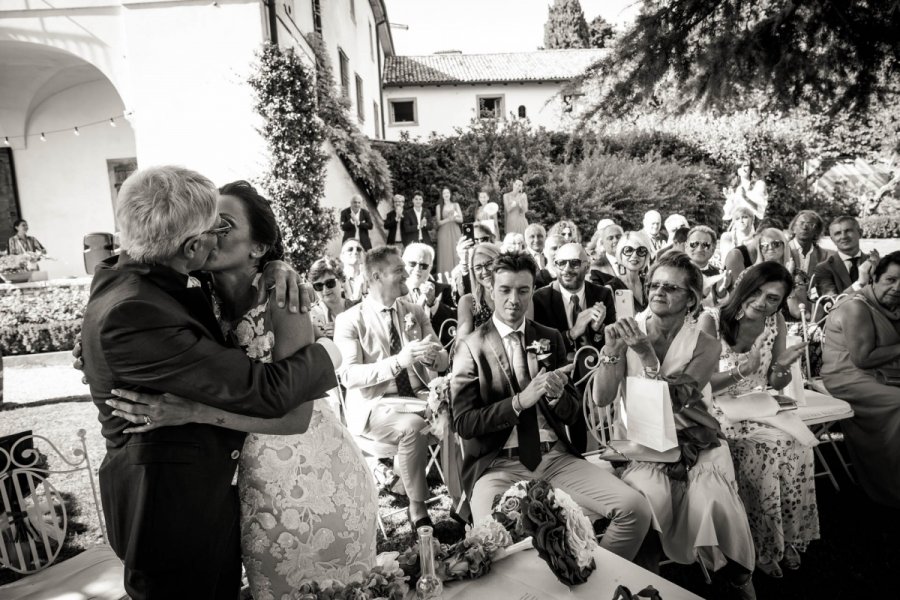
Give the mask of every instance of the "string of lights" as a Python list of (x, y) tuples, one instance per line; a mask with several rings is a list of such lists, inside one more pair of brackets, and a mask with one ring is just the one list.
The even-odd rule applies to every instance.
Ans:
[(88, 123), (83, 123), (69, 127), (59, 129), (42, 131), (37, 133), (9, 136), (4, 136), (4, 146), (11, 146), (11, 140), (24, 139), (34, 137), (38, 138), (43, 142), (47, 142), (47, 136), (57, 134), (70, 132), (76, 136), (80, 136), (82, 129), (98, 125), (106, 124), (113, 128), (117, 127), (116, 121), (124, 119), (132, 113), (125, 113)]

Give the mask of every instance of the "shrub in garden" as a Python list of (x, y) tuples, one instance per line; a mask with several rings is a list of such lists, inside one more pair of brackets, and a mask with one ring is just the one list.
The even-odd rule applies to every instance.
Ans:
[(900, 238), (900, 221), (897, 216), (892, 216), (884, 214), (876, 214), (858, 218), (863, 231), (863, 238)]
[(0, 351), (4, 355), (28, 354), (72, 349), (76, 336), (80, 332), (84, 309), (89, 297), (89, 290), (84, 287), (50, 287), (35, 292), (23, 293), (19, 289), (0, 295)]

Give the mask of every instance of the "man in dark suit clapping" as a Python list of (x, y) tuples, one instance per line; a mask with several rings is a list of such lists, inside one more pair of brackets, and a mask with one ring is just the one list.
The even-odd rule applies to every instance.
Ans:
[(836, 218), (829, 226), (829, 234), (837, 249), (837, 253), (829, 256), (817, 265), (814, 272), (815, 286), (819, 296), (831, 295), (858, 291), (868, 285), (874, 265), (881, 259), (875, 250), (869, 256), (860, 250), (861, 228), (857, 220), (850, 216), (845, 215)]
[(368, 210), (362, 207), (362, 199), (359, 195), (355, 195), (351, 198), (350, 207), (341, 211), (340, 219), (340, 226), (343, 232), (342, 243), (349, 239), (355, 239), (359, 241), (363, 248), (367, 251), (371, 249), (372, 245), (370, 240), (369, 233), (373, 226), (370, 214)]
[(565, 345), (560, 333), (526, 319), (525, 314), (532, 297), (536, 266), (532, 258), (524, 254), (501, 254), (493, 263), (493, 298), (495, 309), (493, 318), (459, 342), (451, 377), (452, 412), (456, 431), (463, 439), (464, 458), (462, 480), (475, 522), (491, 514), (493, 499), (522, 479), (542, 478), (565, 491), (589, 514), (609, 517), (612, 521), (603, 537), (602, 547), (633, 560), (650, 525), (650, 509), (645, 499), (613, 474), (585, 461), (570, 442), (564, 425), (574, 423), (581, 406), (576, 390), (567, 378), (572, 366), (567, 366)]
[(404, 246), (418, 241), (433, 246), (433, 241), (431, 231), (433, 226), (432, 215), (423, 205), (424, 201), (422, 193), (417, 190), (414, 194), (412, 202), (413, 206), (405, 211), (401, 225), (402, 238)]
[(401, 226), (405, 210), (405, 199), (403, 195), (395, 194), (393, 197), (393, 209), (389, 211), (385, 219), (384, 224), (386, 232), (386, 244), (395, 246), (402, 250), (403, 242)]

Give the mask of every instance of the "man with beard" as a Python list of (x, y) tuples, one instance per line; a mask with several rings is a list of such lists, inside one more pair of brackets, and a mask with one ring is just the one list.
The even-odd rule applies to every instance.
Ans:
[(536, 266), (530, 256), (523, 254), (502, 254), (493, 262), (492, 295), (495, 308), (493, 317), (459, 343), (450, 384), (455, 430), (463, 439), (464, 459), (462, 475), (474, 522), (490, 515), (495, 495), (501, 494), (517, 481), (540, 478), (565, 491), (592, 517), (605, 516), (612, 520), (599, 545), (629, 560), (634, 558), (648, 530), (651, 516), (649, 506), (642, 496), (611, 473), (585, 461), (568, 440), (565, 425), (571, 425), (582, 411), (578, 393), (567, 377), (573, 367), (567, 364), (565, 343), (559, 332), (526, 319), (526, 310), (531, 300)]
[[(583, 346), (588, 345), (600, 350), (604, 343), (604, 326), (615, 322), (615, 310), (612, 292), (607, 288), (585, 280), (590, 266), (586, 251), (580, 244), (571, 243), (563, 246), (556, 252), (554, 261), (558, 275), (557, 280), (534, 293), (534, 318), (536, 322), (564, 333), (564, 342), (567, 353), (572, 355)], [(586, 422), (580, 410), (579, 417), (570, 428), (573, 445), (581, 452), (585, 451), (588, 439)], [(583, 362), (576, 367), (575, 380), (579, 379), (588, 371)]]

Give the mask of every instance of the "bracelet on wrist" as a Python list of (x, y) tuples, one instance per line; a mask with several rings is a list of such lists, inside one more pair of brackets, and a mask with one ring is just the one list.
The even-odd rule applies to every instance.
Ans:
[(619, 363), (621, 359), (621, 356), (616, 356), (608, 355), (602, 352), (599, 355), (599, 363), (605, 365), (615, 365)]
[(737, 383), (744, 379), (740, 374), (739, 368), (736, 365), (729, 370), (729, 374), (732, 379)]
[(741, 370), (741, 365), (742, 364), (738, 363), (734, 367), (740, 380), (744, 380), (747, 376), (742, 373)]

